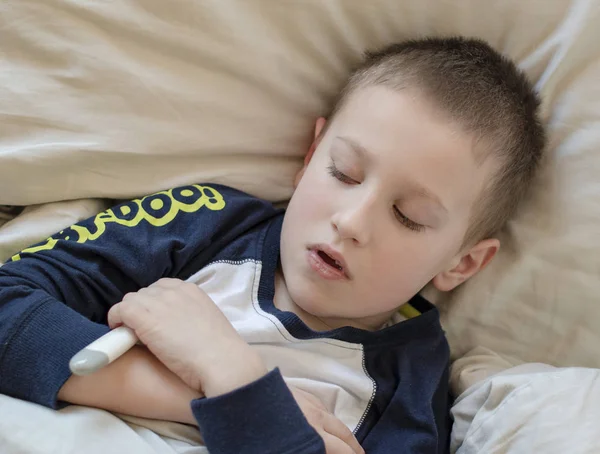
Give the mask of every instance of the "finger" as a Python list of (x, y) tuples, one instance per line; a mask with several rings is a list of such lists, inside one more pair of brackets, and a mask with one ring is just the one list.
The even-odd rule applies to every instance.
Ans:
[(364, 450), (360, 445), (352, 432), (348, 427), (332, 414), (327, 414), (323, 420), (323, 427), (324, 431), (339, 439), (347, 445), (357, 454), (363, 454)]
[(357, 452), (350, 446), (342, 440), (326, 432), (320, 433), (325, 445), (326, 454), (357, 454)]
[(107, 322), (110, 328), (113, 329), (123, 324), (121, 316), (121, 302), (111, 307), (107, 315)]
[(297, 394), (298, 396), (303, 398), (311, 403), (312, 405), (325, 412), (328, 412), (328, 410), (325, 406), (317, 397), (312, 394), (298, 388), (294, 388), (292, 392)]
[(137, 293), (138, 295), (142, 295), (146, 298), (159, 296), (163, 294), (165, 290), (163, 287), (157, 286), (152, 286), (151, 284), (151, 286), (140, 289)]
[(109, 311), (107, 315), (107, 322), (111, 328), (117, 327), (122, 325), (126, 325), (136, 331), (141, 326), (147, 325), (149, 318), (156, 318), (151, 314), (149, 302), (153, 300), (149, 298), (144, 298), (140, 299), (139, 294), (138, 293), (127, 294), (121, 302), (114, 305)]
[(121, 302), (116, 304), (112, 306), (107, 315), (107, 323), (111, 329), (115, 328), (124, 324), (122, 317), (122, 305), (125, 300), (128, 304), (136, 296), (136, 292), (128, 292), (122, 297)]
[(153, 287), (153, 286), (157, 287), (166, 288), (173, 288), (179, 286), (182, 282), (184, 282), (179, 279), (171, 278), (162, 278), (152, 284), (148, 287)]

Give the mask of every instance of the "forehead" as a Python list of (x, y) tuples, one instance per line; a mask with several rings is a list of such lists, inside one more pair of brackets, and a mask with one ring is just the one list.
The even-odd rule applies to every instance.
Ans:
[(348, 147), (347, 142), (353, 142), (363, 147), (387, 184), (402, 189), (404, 185), (417, 183), (438, 197), (449, 211), (468, 212), (479, 195), (489, 175), (489, 169), (475, 158), (474, 137), (467, 133), (415, 90), (392, 90), (385, 87), (376, 86), (359, 89), (351, 95), (333, 120), (326, 138), (332, 148), (342, 149)]

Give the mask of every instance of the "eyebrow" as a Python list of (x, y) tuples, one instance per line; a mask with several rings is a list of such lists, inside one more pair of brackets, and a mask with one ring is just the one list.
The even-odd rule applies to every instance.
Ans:
[[(448, 214), (448, 210), (441, 201), (439, 197), (423, 186), (411, 180), (410, 183), (410, 190), (417, 195), (428, 199), (434, 202), (446, 214)], [(337, 139), (339, 139), (345, 143), (356, 153), (360, 156), (366, 159), (370, 158), (373, 154), (363, 146), (351, 138), (341, 136), (337, 136)]]
[(346, 137), (340, 136), (335, 137), (339, 139), (344, 142), (356, 153), (362, 157), (368, 157), (372, 154), (367, 149), (357, 142), (352, 139)]

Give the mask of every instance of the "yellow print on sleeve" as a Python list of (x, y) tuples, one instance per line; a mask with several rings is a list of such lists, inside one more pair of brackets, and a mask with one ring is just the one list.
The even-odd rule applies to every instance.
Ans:
[(168, 224), (181, 212), (191, 213), (199, 210), (203, 207), (213, 211), (221, 211), (225, 206), (225, 200), (221, 193), (209, 186), (192, 185), (163, 191), (138, 199), (127, 202), (102, 212), (84, 223), (74, 225), (50, 237), (42, 244), (25, 249), (11, 258), (13, 262), (21, 259), (21, 254), (53, 249), (60, 240), (76, 241), (78, 244), (96, 240), (104, 234), (107, 224), (114, 223), (129, 227), (135, 227), (144, 220), (153, 226), (160, 227)]

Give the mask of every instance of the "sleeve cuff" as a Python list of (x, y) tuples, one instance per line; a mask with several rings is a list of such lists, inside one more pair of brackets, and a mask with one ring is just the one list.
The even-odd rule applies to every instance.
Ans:
[(230, 454), (234, 453), (261, 454), (289, 454), (293, 453), (312, 454), (325, 454), (324, 441), (308, 423), (277, 368), (258, 380), (231, 392), (214, 398), (196, 399), (191, 404), (193, 413), (198, 423), (207, 447), (211, 454)]
[[(0, 365), (0, 369), (11, 370), (11, 374), (2, 380), (3, 392), (21, 399), (37, 403), (50, 408), (57, 409), (57, 393), (70, 376), (69, 361), (77, 352), (109, 331), (108, 326), (92, 322), (66, 305), (54, 300), (46, 300), (32, 311), (10, 342)], [(24, 382), (30, 386), (24, 387)]]

